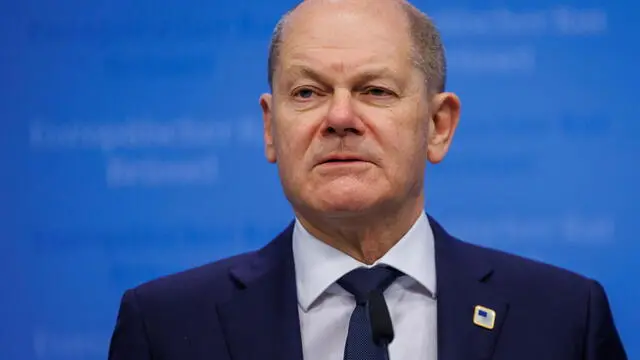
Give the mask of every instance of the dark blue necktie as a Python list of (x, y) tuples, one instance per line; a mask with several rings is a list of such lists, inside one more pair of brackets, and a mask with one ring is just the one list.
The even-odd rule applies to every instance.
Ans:
[(377, 266), (372, 268), (359, 268), (348, 273), (336, 282), (347, 291), (354, 295), (356, 302), (356, 306), (351, 316), (348, 331), (344, 355), (344, 360), (383, 360), (387, 358), (385, 353), (386, 349), (381, 346), (376, 345), (373, 340), (367, 305), (369, 294), (373, 291), (383, 292), (402, 273), (392, 268), (381, 266)]

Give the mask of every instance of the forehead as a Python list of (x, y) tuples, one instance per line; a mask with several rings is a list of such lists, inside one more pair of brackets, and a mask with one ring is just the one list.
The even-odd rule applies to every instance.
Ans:
[(281, 65), (286, 68), (297, 65), (304, 65), (333, 72), (344, 73), (375, 67), (381, 67), (399, 71), (411, 66), (411, 40), (406, 17), (396, 5), (392, 6), (390, 1), (375, 1), (374, 4), (382, 4), (387, 6), (335, 6), (336, 4), (297, 9), (289, 18), (284, 29), (279, 58)]

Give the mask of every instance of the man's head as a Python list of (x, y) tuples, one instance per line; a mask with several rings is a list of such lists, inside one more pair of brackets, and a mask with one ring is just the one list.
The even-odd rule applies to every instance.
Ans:
[(367, 0), (308, 0), (299, 5), (279, 22), (275, 32), (270, 54), (269, 66), (272, 94), (264, 94), (261, 98), (265, 131), (266, 155), (269, 161), (278, 163), (279, 172), (285, 193), (297, 212), (307, 215), (349, 216), (354, 214), (381, 213), (409, 206), (419, 210), (423, 205), (423, 184), (426, 161), (440, 162), (446, 153), (458, 122), (459, 102), (455, 95), (443, 92), (445, 65), (443, 51), (438, 34), (430, 20), (407, 2), (397, 0), (373, 1)]

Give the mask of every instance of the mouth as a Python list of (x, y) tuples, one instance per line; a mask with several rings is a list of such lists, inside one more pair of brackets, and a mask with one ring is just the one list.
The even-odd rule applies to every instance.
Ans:
[(324, 159), (319, 162), (318, 167), (323, 165), (328, 166), (335, 165), (333, 166), (348, 165), (354, 165), (359, 164), (368, 163), (368, 161), (362, 158), (356, 156), (348, 155), (334, 155), (336, 156), (331, 156)]
[(321, 163), (321, 164), (334, 163), (350, 163), (357, 162), (361, 162), (365, 161), (360, 159), (354, 158), (347, 158), (343, 159), (328, 159), (322, 162)]

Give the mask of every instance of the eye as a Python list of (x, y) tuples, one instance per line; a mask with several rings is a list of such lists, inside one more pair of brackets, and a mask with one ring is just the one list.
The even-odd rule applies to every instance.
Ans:
[(315, 95), (317, 95), (317, 91), (311, 88), (303, 87), (305, 88), (299, 88), (293, 91), (292, 96), (296, 98), (303, 99), (309, 99), (313, 97)]
[(393, 94), (392, 92), (386, 89), (378, 87), (369, 87), (364, 90), (364, 94), (367, 95), (371, 95), (375, 97), (383, 97), (392, 96)]

